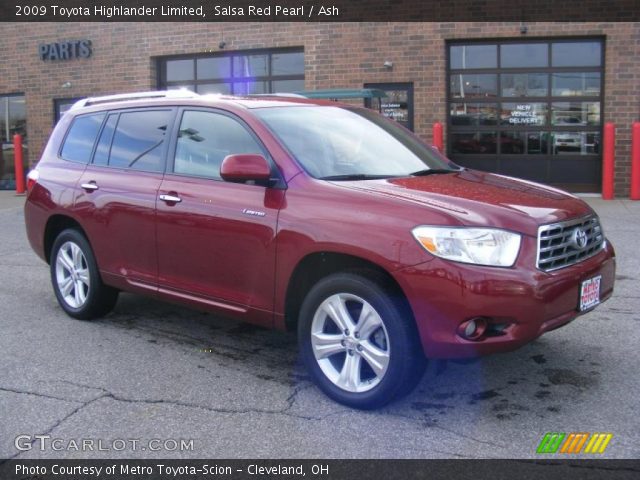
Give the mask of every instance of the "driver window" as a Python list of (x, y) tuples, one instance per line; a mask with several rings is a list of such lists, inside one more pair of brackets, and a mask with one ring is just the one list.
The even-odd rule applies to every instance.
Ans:
[(182, 118), (178, 135), (173, 173), (216, 179), (220, 179), (220, 167), (223, 160), (228, 154), (247, 154), (251, 153), (264, 154), (262, 149), (244, 126), (234, 119), (228, 116), (212, 112), (194, 111), (185, 111)]

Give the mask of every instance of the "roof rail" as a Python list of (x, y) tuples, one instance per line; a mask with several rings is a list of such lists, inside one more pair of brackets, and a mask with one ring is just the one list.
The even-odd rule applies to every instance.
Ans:
[(69, 110), (75, 110), (87, 106), (97, 104), (139, 99), (154, 98), (191, 98), (199, 96), (198, 94), (185, 89), (181, 89), (177, 90), (157, 91), (137, 92), (96, 97), (91, 97), (79, 100)]

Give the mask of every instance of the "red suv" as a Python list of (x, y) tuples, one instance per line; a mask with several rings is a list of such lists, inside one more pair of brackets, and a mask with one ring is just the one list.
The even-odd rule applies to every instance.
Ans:
[(89, 319), (104, 315), (114, 308), (120, 289), (200, 308), (271, 328), (297, 329), (301, 354), (314, 381), (331, 398), (357, 408), (375, 408), (412, 390), (424, 369), (424, 358), (460, 358), (513, 350), (590, 310), (613, 294), (615, 255), (592, 208), (576, 197), (553, 188), (457, 166), (404, 128), (370, 110), (332, 103), (280, 97), (237, 98), (174, 92), (154, 92), (80, 100), (58, 123), (35, 170), (29, 173), (29, 193), (25, 209), (28, 238), (35, 252), (50, 264), (52, 286), (61, 307), (74, 318)]

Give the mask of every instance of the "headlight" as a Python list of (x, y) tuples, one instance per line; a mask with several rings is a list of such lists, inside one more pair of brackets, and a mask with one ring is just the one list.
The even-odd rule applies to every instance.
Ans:
[(515, 233), (499, 229), (481, 228), (419, 226), (412, 230), (413, 235), (427, 251), (439, 257), (454, 261), (491, 266), (509, 267), (514, 264), (520, 248), (521, 236)]

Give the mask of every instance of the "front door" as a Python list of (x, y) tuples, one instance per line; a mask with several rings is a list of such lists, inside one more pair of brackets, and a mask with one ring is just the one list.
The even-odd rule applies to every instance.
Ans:
[(160, 187), (157, 208), (157, 236), (160, 291), (165, 293), (241, 314), (249, 308), (270, 311), (273, 307), (275, 260), (275, 236), (278, 214), (284, 191), (251, 184), (225, 182), (220, 177), (220, 164), (228, 154), (255, 153), (267, 156), (267, 152), (250, 130), (238, 119), (223, 112), (196, 109), (182, 111), (173, 157)]

